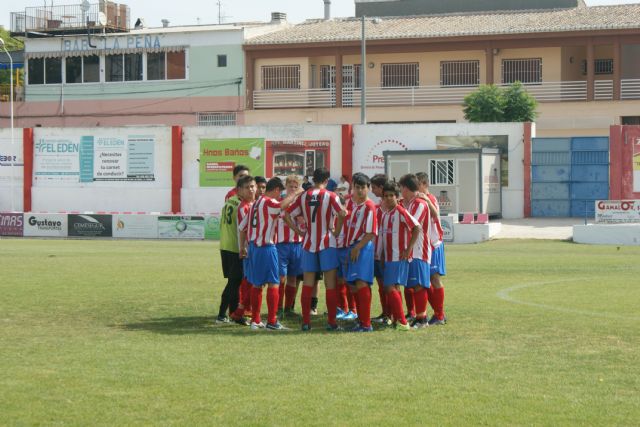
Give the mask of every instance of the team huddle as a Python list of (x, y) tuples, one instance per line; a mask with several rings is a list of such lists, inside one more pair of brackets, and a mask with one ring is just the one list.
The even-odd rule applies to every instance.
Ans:
[[(301, 299), (302, 331), (311, 331), (311, 314), (317, 314), (318, 281), (322, 279), (326, 283), (327, 331), (341, 331), (339, 320), (355, 321), (352, 332), (373, 332), (372, 321), (403, 331), (445, 324), (444, 293), (441, 277), (446, 274), (438, 201), (428, 190), (428, 176), (424, 173), (403, 175), (396, 184), (380, 174), (370, 178), (361, 172), (352, 175), (351, 192), (343, 198), (326, 189), (330, 174), (326, 168), (316, 169), (313, 174), (313, 186), (305, 191), (301, 187), (301, 178), (295, 175), (287, 176), (284, 183), (280, 178), (251, 177), (247, 167), (238, 164), (233, 171), (236, 186), (227, 194), (221, 216), (221, 257), (224, 276), (228, 281), (222, 295), (217, 322), (234, 322), (256, 330), (264, 328), (278, 330), (288, 329), (279, 321), (286, 317), (292, 317), (299, 285), (302, 279)], [(382, 314), (371, 319), (372, 285), (377, 282)], [(261, 317), (263, 290), (266, 286), (267, 323)], [(370, 191), (381, 200), (379, 205), (369, 198)], [(430, 318), (426, 315), (430, 303), (433, 313)], [(407, 313), (403, 308), (403, 292)], [(251, 321), (244, 316), (250, 312)]]

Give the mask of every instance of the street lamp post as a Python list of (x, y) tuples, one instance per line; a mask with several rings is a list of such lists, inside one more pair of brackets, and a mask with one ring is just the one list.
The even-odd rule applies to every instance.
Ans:
[(15, 150), (14, 143), (14, 105), (13, 68), (13, 62), (12, 57), (9, 53), (6, 47), (4, 40), (0, 38), (0, 44), (6, 54), (9, 58), (10, 64), (10, 115), (11, 137), (11, 141), (12, 153), (13, 157), (11, 165), (11, 210), (15, 211), (14, 178), (14, 168), (16, 160)]
[(365, 27), (366, 17), (363, 15), (361, 18), (361, 29), (362, 33), (361, 38), (361, 58), (360, 75), (361, 97), (361, 124), (367, 124), (366, 111), (366, 70), (367, 66), (366, 61), (366, 38)]

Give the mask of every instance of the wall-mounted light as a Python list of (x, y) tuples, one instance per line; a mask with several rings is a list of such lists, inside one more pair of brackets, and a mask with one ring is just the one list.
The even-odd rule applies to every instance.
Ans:
[(498, 48), (494, 48), (493, 50), (493, 54), (496, 55), (498, 55), (500, 53), (500, 49)]
[(574, 62), (574, 58), (575, 57), (571, 56), (569, 58), (569, 63), (573, 63)]
[(368, 65), (368, 68), (372, 69), (372, 68), (376, 67), (375, 66), (374, 62), (370, 62), (366, 65)]

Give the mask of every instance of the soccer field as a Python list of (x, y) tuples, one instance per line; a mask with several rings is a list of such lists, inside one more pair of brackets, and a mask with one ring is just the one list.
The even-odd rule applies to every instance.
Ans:
[[(449, 324), (406, 333), (388, 329), (366, 334), (324, 332), (322, 315), (315, 319), (312, 333), (301, 334), (297, 320), (284, 320), (293, 331), (253, 331), (239, 326), (213, 324), (223, 283), (217, 244), (210, 242), (26, 240), (2, 239), (0, 245), (2, 272), (0, 283), (0, 425), (566, 425), (637, 425), (640, 418), (640, 247), (585, 246), (556, 241), (501, 240), (477, 245), (447, 245), (446, 309)], [(372, 315), (379, 313), (376, 291)], [(319, 308), (324, 309), (323, 291)]]

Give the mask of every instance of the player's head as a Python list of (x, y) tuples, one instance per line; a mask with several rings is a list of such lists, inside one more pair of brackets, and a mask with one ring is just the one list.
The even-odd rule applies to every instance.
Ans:
[(297, 175), (291, 174), (286, 177), (285, 184), (287, 195), (294, 194), (298, 191), (301, 185), (301, 180), (299, 176)]
[(429, 177), (427, 173), (425, 172), (420, 172), (416, 174), (416, 178), (418, 179), (419, 187), (419, 191), (423, 193), (428, 193), (429, 181)]
[(285, 187), (281, 179), (277, 177), (273, 177), (266, 183), (265, 190), (265, 195), (270, 198), (279, 199), (281, 193)]
[(324, 167), (322, 167), (314, 170), (313, 175), (313, 181), (316, 186), (326, 186), (330, 176), (330, 173), (328, 169)]
[(250, 175), (246, 175), (240, 177), (237, 182), (236, 186), (238, 195), (242, 200), (247, 201), (253, 201), (255, 197), (256, 191), (256, 183), (254, 178)]
[(419, 189), (419, 184), (416, 175), (412, 174), (406, 174), (400, 178), (399, 183), (402, 196), (405, 200), (410, 200), (414, 198), (415, 194)]
[(256, 176), (255, 178), (257, 191), (256, 192), (256, 196), (260, 196), (264, 194), (265, 194), (267, 182), (266, 178), (265, 178), (261, 176)]
[(383, 202), (386, 208), (390, 210), (396, 207), (400, 193), (398, 186), (393, 182), (388, 182), (383, 185), (382, 194)]
[(383, 193), (383, 188), (386, 183), (387, 183), (388, 179), (388, 177), (384, 174), (375, 174), (371, 179), (371, 189), (374, 194), (378, 197), (382, 197)]
[(248, 167), (244, 165), (236, 165), (233, 170), (233, 178), (236, 183), (240, 177), (244, 176), (248, 176), (250, 173), (250, 171)]
[(370, 178), (366, 175), (362, 173), (358, 172), (352, 176), (352, 191), (353, 199), (357, 202), (361, 202), (365, 201), (368, 197), (368, 193), (371, 188), (371, 183)]

